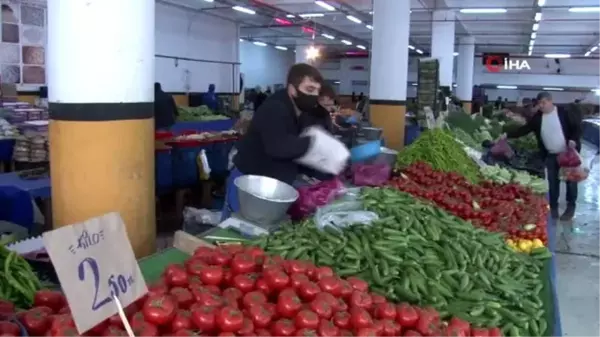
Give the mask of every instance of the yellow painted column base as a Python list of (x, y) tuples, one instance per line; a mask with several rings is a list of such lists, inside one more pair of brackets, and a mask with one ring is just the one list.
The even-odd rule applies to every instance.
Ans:
[(472, 112), (472, 102), (470, 101), (461, 101), (462, 105), (462, 106), (464, 110), (467, 114), (471, 114)]
[(370, 120), (373, 126), (378, 128), (382, 128), (386, 147), (397, 150), (402, 150), (404, 146), (405, 122), (406, 106), (404, 101), (380, 100), (370, 100)]
[(53, 223), (55, 228), (76, 223), (111, 212), (118, 212), (124, 221), (133, 250), (138, 258), (154, 253), (156, 249), (156, 235), (154, 173), (154, 119), (145, 119), (104, 121), (77, 121), (51, 120), (49, 125)]

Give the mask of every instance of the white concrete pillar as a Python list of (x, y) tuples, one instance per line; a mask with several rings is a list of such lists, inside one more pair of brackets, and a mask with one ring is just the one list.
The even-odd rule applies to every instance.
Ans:
[(433, 12), (431, 51), (431, 57), (439, 60), (439, 76), (440, 86), (445, 86), (452, 87), (453, 79), (453, 70), (454, 60), (453, 60), (455, 32), (455, 13), (451, 10), (437, 10)]
[(52, 210), (54, 228), (76, 223), (111, 212), (118, 212), (123, 219), (133, 250), (139, 258), (154, 252), (156, 231), (155, 219), (154, 122), (154, 85), (155, 1), (143, 0), (88, 0), (82, 1), (48, 0), (48, 28), (47, 61), (50, 119), (49, 125)]
[(373, 23), (372, 46), (370, 64), (370, 100), (385, 100), (406, 101), (408, 61), (409, 49), (410, 1), (373, 0)]
[(456, 78), (457, 82), (456, 95), (462, 101), (468, 102), (472, 101), (474, 69), (475, 49), (475, 39), (471, 36), (461, 37), (459, 41), (457, 61), (457, 73)]
[(372, 46), (370, 62), (370, 105), (369, 116), (371, 123), (375, 126), (383, 129), (383, 135), (386, 146), (400, 151), (404, 145), (404, 134), (406, 107), (408, 60), (409, 51), (410, 1), (390, 0), (373, 0), (373, 23)]

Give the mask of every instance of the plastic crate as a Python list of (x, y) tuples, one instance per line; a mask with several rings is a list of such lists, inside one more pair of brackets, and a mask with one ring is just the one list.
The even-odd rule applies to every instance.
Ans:
[(207, 151), (207, 157), (211, 171), (218, 174), (220, 173), (224, 173), (228, 171), (229, 158), (229, 154), (231, 150), (235, 144), (235, 140), (226, 140), (222, 141), (218, 141), (212, 144), (212, 145)]
[(156, 187), (157, 191), (165, 191), (170, 190), (173, 186), (173, 168), (172, 153), (172, 149), (168, 148), (162, 149), (155, 149), (155, 171)]
[(420, 135), (421, 131), (420, 132), (420, 127), (417, 125), (407, 125), (405, 126), (404, 145), (407, 146), (413, 143)]
[(13, 156), (13, 151), (15, 143), (15, 139), (0, 139), (0, 161), (11, 161)]

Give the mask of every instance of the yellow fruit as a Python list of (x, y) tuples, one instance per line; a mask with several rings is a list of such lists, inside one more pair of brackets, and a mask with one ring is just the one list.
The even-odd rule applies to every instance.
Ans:
[(518, 246), (521, 251), (524, 252), (530, 252), (532, 248), (532, 241), (528, 240), (519, 240)]
[(537, 238), (532, 241), (532, 249), (544, 247), (544, 246), (543, 242), (539, 239), (538, 240)]
[(514, 241), (512, 239), (508, 239), (507, 241), (506, 239), (506, 242), (509, 246), (513, 246), (514, 245)]

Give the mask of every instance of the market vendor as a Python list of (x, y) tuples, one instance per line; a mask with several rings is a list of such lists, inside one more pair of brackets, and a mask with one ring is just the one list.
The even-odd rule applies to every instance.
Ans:
[(204, 95), (202, 99), (203, 106), (204, 105), (206, 105), (209, 109), (213, 111), (213, 112), (217, 110), (218, 106), (218, 101), (215, 90), (215, 86), (214, 84), (210, 84), (208, 88), (208, 90)]
[(238, 151), (233, 161), (235, 166), (232, 170), (227, 182), (226, 200), (223, 212), (223, 219), (227, 218), (232, 211), (236, 212), (239, 208), (237, 197), (237, 190), (233, 183), (236, 178), (245, 174), (267, 176), (292, 185), (300, 173), (300, 165), (295, 161), (311, 151), (312, 139), (301, 134), (304, 130), (302, 124), (303, 114), (313, 114), (318, 104), (318, 98), (323, 82), (323, 78), (317, 69), (310, 65), (301, 63), (290, 67), (287, 78), (287, 87), (269, 96), (254, 114), (246, 134), (237, 144)]
[(173, 97), (162, 90), (161, 83), (155, 82), (154, 95), (154, 104), (155, 126), (155, 130), (167, 129), (171, 127), (175, 122), (178, 112), (176, 104)]
[[(513, 131), (507, 133), (502, 137), (517, 138), (526, 135), (532, 131), (535, 135), (538, 142), (538, 146), (542, 156), (545, 160), (549, 190), (549, 202), (551, 210), (551, 214), (554, 219), (558, 218), (558, 201), (560, 192), (559, 167), (557, 159), (557, 155), (562, 152), (566, 151), (568, 146), (575, 145), (577, 151), (581, 151), (581, 137), (582, 133), (581, 120), (577, 118), (578, 116), (554, 105), (551, 94), (547, 92), (541, 92), (537, 95), (538, 107), (541, 112), (536, 114), (523, 126)], [(577, 182), (566, 182), (566, 195), (567, 207), (564, 213), (560, 216), (560, 220), (565, 221), (571, 220), (574, 216), (577, 197)]]

